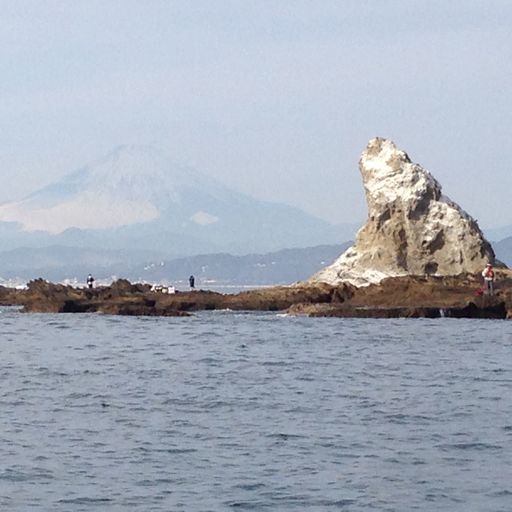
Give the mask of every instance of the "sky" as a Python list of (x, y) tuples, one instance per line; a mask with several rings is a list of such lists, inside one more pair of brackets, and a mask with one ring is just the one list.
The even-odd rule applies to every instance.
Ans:
[(484, 228), (512, 224), (510, 145), (512, 135), (512, 2), (505, 0), (178, 0), (92, 0), (70, 2), (66, 0), (0, 0), (0, 179), (0, 202), (15, 200), (100, 157), (122, 144), (155, 145), (177, 161), (189, 164), (239, 190), (263, 199), (290, 204), (335, 223), (365, 221), (366, 205), (357, 163), (365, 144), (374, 136), (389, 137), (442, 183), (444, 192), (472, 214)]

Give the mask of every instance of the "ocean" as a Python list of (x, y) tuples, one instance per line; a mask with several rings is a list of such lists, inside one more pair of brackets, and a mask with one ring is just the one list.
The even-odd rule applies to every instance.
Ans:
[(12, 308), (0, 308), (0, 414), (0, 511), (139, 511), (143, 512), (252, 510), (257, 511), (512, 511), (512, 322), (444, 319), (315, 319), (263, 313), (203, 312), (188, 318), (146, 318), (93, 315), (25, 315)]

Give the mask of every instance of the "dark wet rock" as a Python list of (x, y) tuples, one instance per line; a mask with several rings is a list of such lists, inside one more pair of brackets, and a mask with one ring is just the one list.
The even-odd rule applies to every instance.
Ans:
[(226, 308), (236, 310), (282, 311), (297, 303), (343, 303), (351, 298), (355, 289), (351, 285), (345, 284), (339, 287), (335, 287), (321, 283), (314, 285), (301, 285), (290, 287), (277, 287), (247, 291), (234, 295), (226, 296), (223, 302)]
[(129, 281), (125, 279), (119, 279), (111, 284), (108, 288), (99, 289), (103, 294), (104, 297), (108, 295), (110, 298), (115, 297), (121, 297), (129, 295), (145, 294), (151, 291), (151, 285), (137, 283), (133, 284)]
[(482, 290), (481, 277), (469, 274), (457, 277), (423, 276), (411, 276), (387, 278), (377, 284), (355, 289), (350, 300), (342, 304), (296, 304), (289, 309), (290, 314), (304, 315), (318, 317), (390, 318), (398, 317), (411, 318), (437, 318), (441, 317), (462, 318), (484, 318), (497, 319), (512, 318), (512, 280), (506, 277), (509, 271), (502, 270), (497, 273), (500, 277), (496, 285), (496, 294), (492, 296), (485, 295)]
[(66, 303), (73, 301), (78, 301), (84, 298), (84, 292), (83, 290), (59, 284), (50, 283), (42, 279), (36, 279), (28, 283), (26, 290), (21, 291), (18, 295), (18, 303), (24, 306), (24, 310), (45, 313), (54, 313), (63, 312)]
[(302, 315), (313, 317), (369, 318), (471, 318), (494, 319), (503, 319), (507, 318), (507, 309), (505, 303), (502, 301), (492, 305), (478, 305), (473, 302), (469, 302), (466, 306), (460, 307), (436, 308), (438, 307), (385, 307), (341, 306), (322, 304), (297, 305), (293, 306), (289, 309), (289, 314)]
[(50, 283), (41, 279), (37, 279), (28, 283), (27, 289), (17, 293), (16, 304), (22, 305), (25, 312), (55, 313), (99, 313), (119, 315), (164, 316), (189, 316), (185, 312), (179, 309), (161, 304), (150, 291), (150, 285), (133, 284), (125, 280), (116, 281), (110, 287), (99, 287), (95, 289), (85, 289)]
[(16, 305), (18, 304), (17, 299), (17, 290), (11, 288), (3, 287), (5, 286), (0, 286), (0, 305)]

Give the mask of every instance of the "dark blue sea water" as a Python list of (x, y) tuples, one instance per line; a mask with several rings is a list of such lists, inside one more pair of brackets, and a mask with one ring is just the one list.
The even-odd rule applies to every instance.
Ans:
[(8, 511), (261, 511), (512, 511), (512, 322), (467, 320), (372, 320), (291, 318), (269, 314), (201, 313), (191, 318), (129, 318), (92, 315), (24, 315), (5, 307), (0, 314), (1, 343), (0, 372), (0, 511)]

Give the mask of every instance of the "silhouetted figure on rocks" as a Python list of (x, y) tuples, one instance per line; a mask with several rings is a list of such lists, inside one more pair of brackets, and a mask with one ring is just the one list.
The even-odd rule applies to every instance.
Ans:
[(192, 274), (189, 278), (189, 283), (191, 290), (194, 290), (195, 286), (195, 278)]
[(88, 288), (91, 289), (93, 288), (94, 282), (95, 280), (91, 274), (89, 274), (86, 281), (87, 283)]

